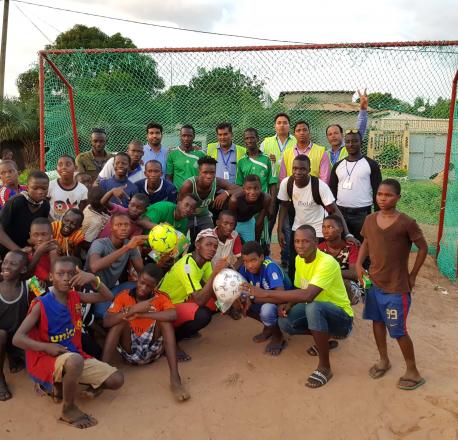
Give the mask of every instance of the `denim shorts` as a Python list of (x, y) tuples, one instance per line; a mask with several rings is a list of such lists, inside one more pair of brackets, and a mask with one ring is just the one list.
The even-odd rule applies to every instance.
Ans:
[(401, 337), (407, 335), (407, 329), (406, 322), (411, 303), (411, 298), (410, 293), (404, 293), (400, 294), (394, 293), (386, 293), (376, 285), (372, 285), (366, 294), (364, 311), (363, 312), (363, 318), (369, 320), (383, 322), (387, 328), (391, 337), (396, 339)]
[(291, 335), (300, 334), (307, 334), (311, 331), (327, 333), (334, 336), (345, 337), (349, 335), (352, 329), (353, 319), (344, 310), (332, 303), (324, 302), (314, 301), (310, 303), (299, 303), (294, 305), (290, 310), (286, 318), (278, 318), (278, 324), (281, 330)]

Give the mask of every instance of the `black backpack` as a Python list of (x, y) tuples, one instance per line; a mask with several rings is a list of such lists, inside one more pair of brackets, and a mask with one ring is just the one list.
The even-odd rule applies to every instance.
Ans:
[[(293, 176), (289, 176), (287, 183), (287, 192), (289, 200), (288, 213), (290, 219), (293, 219), (295, 215), (295, 210), (294, 205), (292, 199), (293, 193), (293, 189), (294, 181)], [(310, 176), (312, 195), (314, 201), (317, 205), (321, 205), (324, 209), (325, 207), (321, 198), (319, 190), (319, 179), (314, 176)]]

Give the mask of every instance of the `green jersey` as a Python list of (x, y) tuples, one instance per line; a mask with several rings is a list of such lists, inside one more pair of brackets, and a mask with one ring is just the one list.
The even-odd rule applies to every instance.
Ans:
[(173, 176), (173, 182), (176, 188), (180, 190), (185, 180), (193, 176), (198, 176), (198, 167), (197, 162), (199, 158), (205, 156), (205, 152), (198, 150), (192, 150), (188, 152), (183, 151), (179, 146), (170, 150), (167, 157), (166, 174)]
[(174, 227), (177, 230), (185, 234), (187, 233), (188, 225), (188, 218), (184, 218), (177, 221), (174, 217), (174, 212), (177, 205), (171, 202), (167, 201), (161, 201), (149, 206), (146, 211), (145, 215), (152, 223), (156, 224), (163, 223), (167, 223)]
[(260, 154), (254, 157), (250, 157), (246, 155), (238, 161), (237, 166), (236, 185), (242, 186), (247, 175), (253, 174), (259, 176), (261, 183), (261, 190), (268, 194), (270, 185), (278, 183), (278, 178), (272, 175), (272, 163), (269, 157), (265, 154), (260, 153)]
[(197, 189), (196, 177), (192, 177), (188, 179), (191, 181), (193, 190), (192, 189), (192, 194), (197, 197), (198, 201), (196, 206), (195, 217), (210, 216), (209, 207), (213, 202), (215, 198), (216, 192), (216, 178), (214, 179), (209, 193), (205, 199), (201, 199)]

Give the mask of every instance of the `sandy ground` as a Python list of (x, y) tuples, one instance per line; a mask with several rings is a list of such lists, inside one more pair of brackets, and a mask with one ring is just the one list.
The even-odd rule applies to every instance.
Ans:
[[(181, 366), (181, 374), (193, 398), (184, 404), (175, 403), (168, 389), (168, 370), (165, 358), (152, 365), (137, 368), (120, 365), (125, 374), (125, 386), (117, 392), (106, 392), (95, 401), (80, 403), (82, 408), (99, 419), (99, 425), (84, 432), (84, 439), (113, 439), (132, 438), (136, 440), (165, 439), (288, 439), (417, 439), (454, 440), (458, 438), (458, 352), (456, 342), (458, 330), (458, 291), (439, 274), (429, 256), (419, 278), (409, 319), (409, 325), (416, 349), (419, 368), (428, 383), (413, 393), (396, 389), (396, 381), (403, 372), (403, 363), (396, 342), (390, 341), (389, 345), (393, 369), (383, 378), (375, 380), (368, 377), (367, 371), (377, 357), (370, 324), (361, 320), (362, 305), (355, 306), (356, 317), (353, 334), (331, 355), (334, 377), (323, 389), (313, 390), (304, 387), (305, 381), (316, 365), (316, 360), (305, 353), (312, 340), (307, 335), (290, 338), (288, 347), (278, 359), (263, 354), (263, 346), (252, 343), (251, 338), (261, 326), (248, 318), (236, 322), (225, 316), (216, 316), (201, 339), (185, 342), (184, 347), (194, 357), (192, 361)], [(57, 423), (60, 408), (47, 398), (34, 396), (32, 385), (24, 372), (7, 378), (15, 397), (7, 403), (0, 402), (0, 439), (81, 439), (83, 432)], [(448, 295), (434, 288), (439, 285), (447, 289)]]

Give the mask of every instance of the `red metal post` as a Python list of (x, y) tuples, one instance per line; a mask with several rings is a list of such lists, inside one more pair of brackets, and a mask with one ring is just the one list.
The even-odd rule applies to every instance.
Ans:
[(444, 224), (445, 210), (447, 193), (451, 154), (451, 148), (453, 131), (453, 127), (455, 108), (457, 93), (458, 71), (457, 71), (453, 81), (450, 108), (447, 142), (446, 149), (444, 171), (443, 179), (441, 203), (439, 224), (438, 233), (436, 252), (436, 260), (440, 251), (440, 241), (442, 237)]
[(44, 98), (44, 57), (41, 52), (39, 55), (39, 132), (40, 154), (40, 167), (41, 171), (45, 171), (45, 140), (44, 136), (45, 132), (44, 121), (44, 105), (45, 107)]
[(53, 69), (56, 74), (62, 81), (65, 85), (67, 89), (69, 97), (70, 116), (71, 118), (72, 129), (74, 145), (75, 156), (79, 154), (79, 147), (77, 130), (75, 108), (74, 103), (73, 88), (71, 84), (67, 80), (62, 73), (54, 63), (46, 56), (45, 51), (42, 51), (41, 54), (45, 57), (48, 64)]

